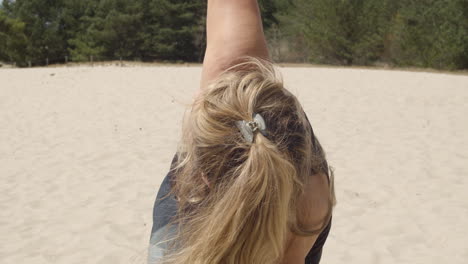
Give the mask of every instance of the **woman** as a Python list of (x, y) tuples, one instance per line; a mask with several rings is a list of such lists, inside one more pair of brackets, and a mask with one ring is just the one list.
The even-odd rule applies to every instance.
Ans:
[(149, 250), (148, 263), (210, 263), (246, 263), (250, 264), (281, 263), (318, 263), (331, 223), (331, 214), (334, 203), (333, 183), (323, 151), (315, 136), (307, 118), (296, 97), (287, 91), (277, 76), (269, 58), (258, 6), (256, 0), (208, 0), (207, 25), (207, 48), (202, 70), (201, 88), (183, 125), (183, 137), (178, 151), (174, 158), (170, 171), (164, 180), (157, 195), (153, 216), (154, 221)]

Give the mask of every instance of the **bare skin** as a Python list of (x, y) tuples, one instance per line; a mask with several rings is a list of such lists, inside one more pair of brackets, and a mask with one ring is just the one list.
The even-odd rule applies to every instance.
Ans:
[[(201, 89), (205, 88), (208, 82), (214, 79), (223, 71), (234, 64), (241, 56), (252, 56), (270, 60), (270, 58), (262, 26), (259, 8), (257, 0), (208, 0), (207, 25), (207, 46), (203, 64), (201, 83)], [(315, 229), (321, 225), (321, 221), (325, 217), (328, 207), (328, 182), (326, 174), (318, 174), (310, 177), (310, 182), (306, 183), (306, 192), (301, 201), (300, 211), (303, 212), (306, 226), (311, 229)], [(306, 256), (317, 239), (318, 235), (303, 237), (295, 235), (289, 231), (286, 249), (283, 260), (279, 263), (290, 264), (303, 264)]]
[[(298, 212), (302, 212), (301, 219), (305, 219), (303, 223), (308, 230), (316, 230), (322, 227), (323, 220), (326, 216), (329, 207), (328, 198), (328, 180), (326, 174), (322, 173), (309, 177), (310, 181), (306, 183), (305, 188), (306, 192), (301, 198)], [(319, 234), (305, 237), (295, 235), (291, 231), (288, 234), (288, 242), (283, 260), (281, 264), (303, 264), (306, 256), (317, 239)]]
[(246, 55), (269, 59), (269, 55), (262, 27), (258, 4), (256, 0), (208, 0), (207, 25), (207, 46), (203, 64), (201, 83), (201, 88), (206, 87), (207, 82), (215, 78), (224, 70), (235, 63), (235, 61), (241, 57)]

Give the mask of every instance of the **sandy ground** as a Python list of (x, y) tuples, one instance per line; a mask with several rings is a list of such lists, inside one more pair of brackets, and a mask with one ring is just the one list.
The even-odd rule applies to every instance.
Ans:
[[(71, 67), (0, 70), (0, 238), (0, 262), (4, 264), (21, 263), (37, 264), (42, 263), (144, 263), (152, 220), (152, 207), (159, 185), (167, 171), (179, 137), (182, 115), (199, 81), (200, 67), (119, 67), (115, 66), (97, 67)], [(431, 73), (337, 68), (297, 68), (282, 68), (286, 85), (299, 96), (331, 163), (335, 167), (338, 204), (335, 211), (333, 228), (325, 249), (322, 263), (413, 263), (468, 263), (468, 76)]]

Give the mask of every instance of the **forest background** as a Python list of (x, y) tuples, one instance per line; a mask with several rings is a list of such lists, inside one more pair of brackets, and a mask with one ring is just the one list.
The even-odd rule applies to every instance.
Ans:
[[(336, 65), (351, 65), (430, 68), (448, 70), (468, 69), (468, 0), (259, 0), (265, 32), (274, 62), (305, 63)], [(206, 0), (7, 0), (3, 0), (0, 6), (0, 61), (21, 67), (89, 61), (128, 60), (148, 62), (202, 62), (205, 45)]]

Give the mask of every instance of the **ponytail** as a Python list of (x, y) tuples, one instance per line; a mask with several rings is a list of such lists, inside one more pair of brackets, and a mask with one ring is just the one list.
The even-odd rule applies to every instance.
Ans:
[(258, 132), (253, 144), (251, 145), (248, 157), (241, 169), (237, 183), (232, 191), (238, 193), (238, 201), (233, 201), (232, 206), (241, 205), (237, 210), (236, 219), (243, 220), (242, 227), (242, 233), (234, 230), (232, 236), (236, 238), (226, 250), (230, 251), (228, 255), (236, 254), (230, 263), (273, 263), (276, 259), (281, 259), (285, 249), (286, 237), (288, 229), (288, 223), (290, 203), (296, 180), (296, 171), (294, 165), (282, 155), (274, 144)]

